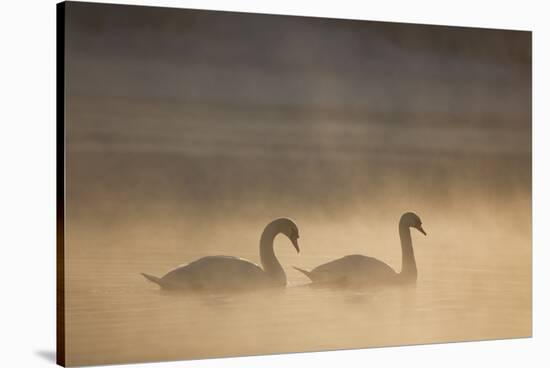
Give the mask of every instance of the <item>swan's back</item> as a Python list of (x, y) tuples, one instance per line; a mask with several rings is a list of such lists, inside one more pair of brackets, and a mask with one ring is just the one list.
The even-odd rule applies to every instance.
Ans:
[(241, 258), (229, 256), (207, 256), (185, 265), (181, 265), (167, 273), (161, 280), (163, 287), (168, 289), (207, 290), (215, 291), (236, 290), (243, 290), (269, 286), (272, 281), (259, 266), (251, 262)]
[(317, 267), (310, 272), (309, 276), (314, 283), (356, 284), (385, 284), (390, 283), (396, 280), (397, 273), (387, 264), (375, 258), (361, 255), (349, 255), (339, 259), (326, 263)]

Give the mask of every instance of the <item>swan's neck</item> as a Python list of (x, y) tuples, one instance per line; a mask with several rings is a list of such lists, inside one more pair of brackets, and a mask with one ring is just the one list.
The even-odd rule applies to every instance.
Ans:
[(268, 225), (262, 234), (260, 241), (260, 255), (261, 263), (266, 274), (275, 282), (280, 285), (285, 286), (287, 281), (285, 273), (281, 265), (275, 256), (273, 247), (274, 239), (278, 232), (273, 227)]
[(411, 235), (409, 226), (408, 226), (400, 222), (399, 227), (399, 233), (401, 242), (402, 252), (402, 266), (400, 274), (401, 279), (405, 281), (416, 281), (417, 277), (417, 270), (415, 258), (412, 243)]

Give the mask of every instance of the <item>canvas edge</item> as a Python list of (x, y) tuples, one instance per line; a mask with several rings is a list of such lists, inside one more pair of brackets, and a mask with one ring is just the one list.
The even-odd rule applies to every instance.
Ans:
[(56, 363), (61, 366), (65, 366), (66, 362), (65, 339), (65, 238), (65, 118), (65, 16), (66, 4), (63, 2), (56, 4)]
[(421, 22), (399, 20), (383, 20), (367, 18), (357, 16), (349, 17), (344, 17), (325, 15), (305, 14), (301, 12), (296, 12), (288, 13), (259, 10), (224, 9), (219, 6), (214, 6), (210, 7), (202, 6), (198, 7), (190, 4), (159, 4), (153, 3), (147, 4), (125, 3), (112, 3), (107, 0), (96, 0), (92, 1), (82, 0), (68, 0), (63, 3), (79, 6), (83, 5), (92, 6), (131, 7), (192, 11), (205, 12), (232, 13), (238, 14), (261, 15), (279, 17), (290, 17), (307, 18), (321, 20), (340, 21), (365, 22), (396, 24), (435, 27), (466, 29), (473, 29), (497, 31), (524, 32), (532, 33), (532, 29), (522, 28), (510, 28), (475, 25), (463, 25), (439, 23)]

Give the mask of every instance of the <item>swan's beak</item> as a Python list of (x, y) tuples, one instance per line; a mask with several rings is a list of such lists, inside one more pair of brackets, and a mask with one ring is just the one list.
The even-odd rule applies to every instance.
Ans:
[(423, 234), (426, 236), (427, 234), (423, 228), (421, 227), (423, 226), (419, 226), (417, 229)]
[(299, 253), (300, 251), (298, 243), (298, 238), (293, 237), (290, 239), (297, 252)]

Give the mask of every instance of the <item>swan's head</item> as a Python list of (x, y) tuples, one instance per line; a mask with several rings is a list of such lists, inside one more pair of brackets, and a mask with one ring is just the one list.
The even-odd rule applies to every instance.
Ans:
[(400, 224), (406, 225), (405, 226), (414, 228), (421, 232), (422, 234), (427, 235), (425, 231), (422, 226), (422, 222), (419, 216), (412, 212), (408, 212), (406, 213), (401, 216)]
[(272, 222), (276, 227), (277, 233), (281, 233), (287, 236), (292, 243), (294, 247), (298, 253), (300, 252), (299, 245), (298, 246), (299, 231), (297, 226), (294, 221), (288, 218), (279, 218)]

